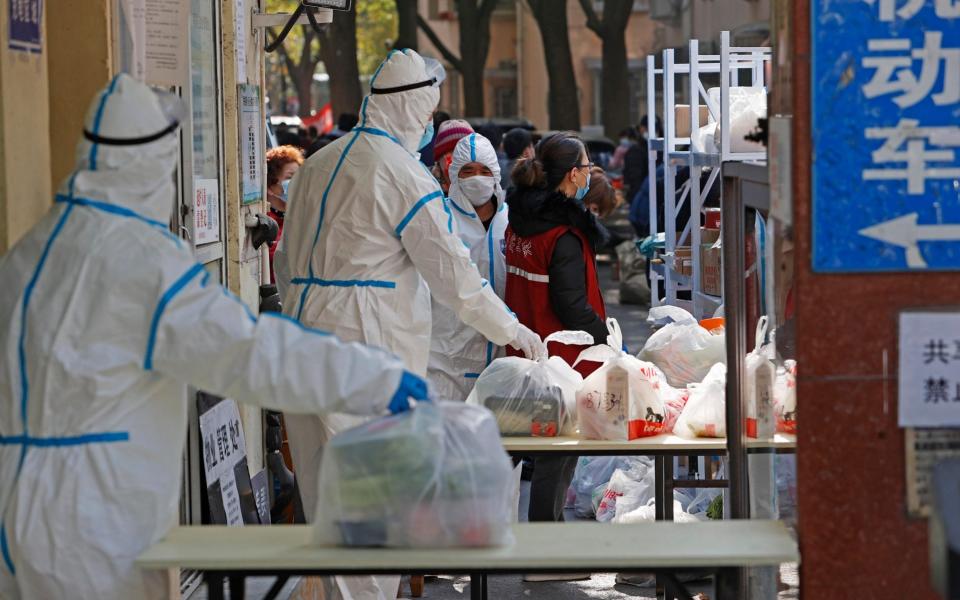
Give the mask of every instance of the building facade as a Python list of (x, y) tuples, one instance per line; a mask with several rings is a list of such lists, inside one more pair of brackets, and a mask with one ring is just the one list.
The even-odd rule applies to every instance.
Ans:
[[(694, 38), (718, 45), (721, 30), (732, 30), (760, 43), (768, 36), (769, 4), (753, 0), (692, 0), (682, 3), (675, 0), (636, 0), (626, 31), (626, 38), (630, 75), (630, 120), (636, 123), (646, 112), (646, 55), (671, 47), (682, 48), (688, 39)], [(490, 29), (491, 41), (485, 69), (485, 118), (527, 118), (540, 130), (547, 129), (549, 121), (547, 94), (549, 87), (543, 48), (538, 26), (529, 7), (523, 0), (502, 0), (492, 16)], [(579, 95), (582, 127), (586, 130), (602, 131), (601, 99), (601, 41), (587, 26), (587, 19), (578, 1), (563, 0), (567, 13), (570, 43)], [(457, 53), (459, 45), (459, 28), (454, 0), (420, 0), (418, 10), (447, 48)], [(441, 107), (457, 117), (463, 115), (463, 101), (459, 75), (451, 71)], [(422, 30), (418, 40), (420, 50), (425, 54), (440, 58), (440, 54)], [(594, 8), (601, 16), (604, 2), (593, 1)]]

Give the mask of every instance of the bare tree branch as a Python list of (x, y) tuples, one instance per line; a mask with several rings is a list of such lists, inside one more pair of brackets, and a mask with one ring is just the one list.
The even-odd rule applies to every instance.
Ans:
[(579, 0), (580, 5), (587, 18), (587, 26), (597, 35), (602, 38), (605, 36), (605, 23), (602, 22), (598, 16), (592, 5), (593, 0)]
[(455, 55), (449, 50), (423, 17), (417, 14), (417, 24), (424, 32), (433, 45), (450, 64), (456, 71), (462, 71), (462, 62), (460, 58)]

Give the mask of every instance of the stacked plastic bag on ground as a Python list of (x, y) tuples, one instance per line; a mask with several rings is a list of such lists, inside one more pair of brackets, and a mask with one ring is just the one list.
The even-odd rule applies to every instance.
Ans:
[(714, 334), (702, 327), (690, 313), (678, 307), (664, 305), (650, 309), (649, 320), (656, 322), (671, 321), (652, 335), (647, 341), (637, 358), (656, 364), (665, 374), (670, 385), (678, 388), (693, 383), (701, 382), (713, 366), (726, 360), (725, 334)]
[(597, 345), (583, 351), (577, 361), (602, 362), (602, 366), (585, 379), (577, 397), (577, 413), (581, 437), (589, 439), (618, 440), (628, 440), (658, 435), (665, 432), (666, 411), (660, 392), (662, 373), (655, 365), (640, 360), (623, 351), (622, 335), (615, 319), (607, 319), (610, 334), (605, 345)]
[[(505, 357), (493, 361), (479, 377), (466, 402), (483, 406), (493, 411), (502, 436), (554, 436), (575, 434), (576, 394), (583, 382), (582, 376), (559, 357), (536, 361), (518, 357)], [(559, 332), (549, 336), (544, 340), (545, 344), (555, 341), (564, 344), (585, 345), (594, 343), (592, 336), (584, 332)]]
[(317, 542), (326, 545), (409, 547), (476, 547), (505, 545), (513, 542), (510, 524), (512, 520), (514, 495), (511, 460), (503, 450), (493, 414), (485, 408), (461, 403), (420, 403), (413, 411), (371, 421), (335, 435), (325, 449), (321, 469), (315, 533)]

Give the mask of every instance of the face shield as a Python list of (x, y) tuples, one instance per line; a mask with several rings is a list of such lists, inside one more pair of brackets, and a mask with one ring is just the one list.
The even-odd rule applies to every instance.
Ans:
[(151, 134), (133, 137), (114, 137), (101, 135), (93, 132), (85, 127), (83, 131), (84, 138), (92, 143), (113, 146), (130, 146), (147, 144), (156, 141), (177, 130), (182, 122), (187, 116), (187, 108), (185, 102), (177, 95), (171, 92), (165, 91), (152, 90), (156, 99), (159, 108), (167, 124)]

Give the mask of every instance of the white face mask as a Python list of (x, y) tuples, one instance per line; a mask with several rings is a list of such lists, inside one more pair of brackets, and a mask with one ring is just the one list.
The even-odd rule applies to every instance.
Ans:
[(497, 181), (493, 176), (474, 176), (467, 178), (458, 180), (458, 185), (463, 194), (474, 207), (478, 207), (483, 205), (490, 201), (493, 195)]

